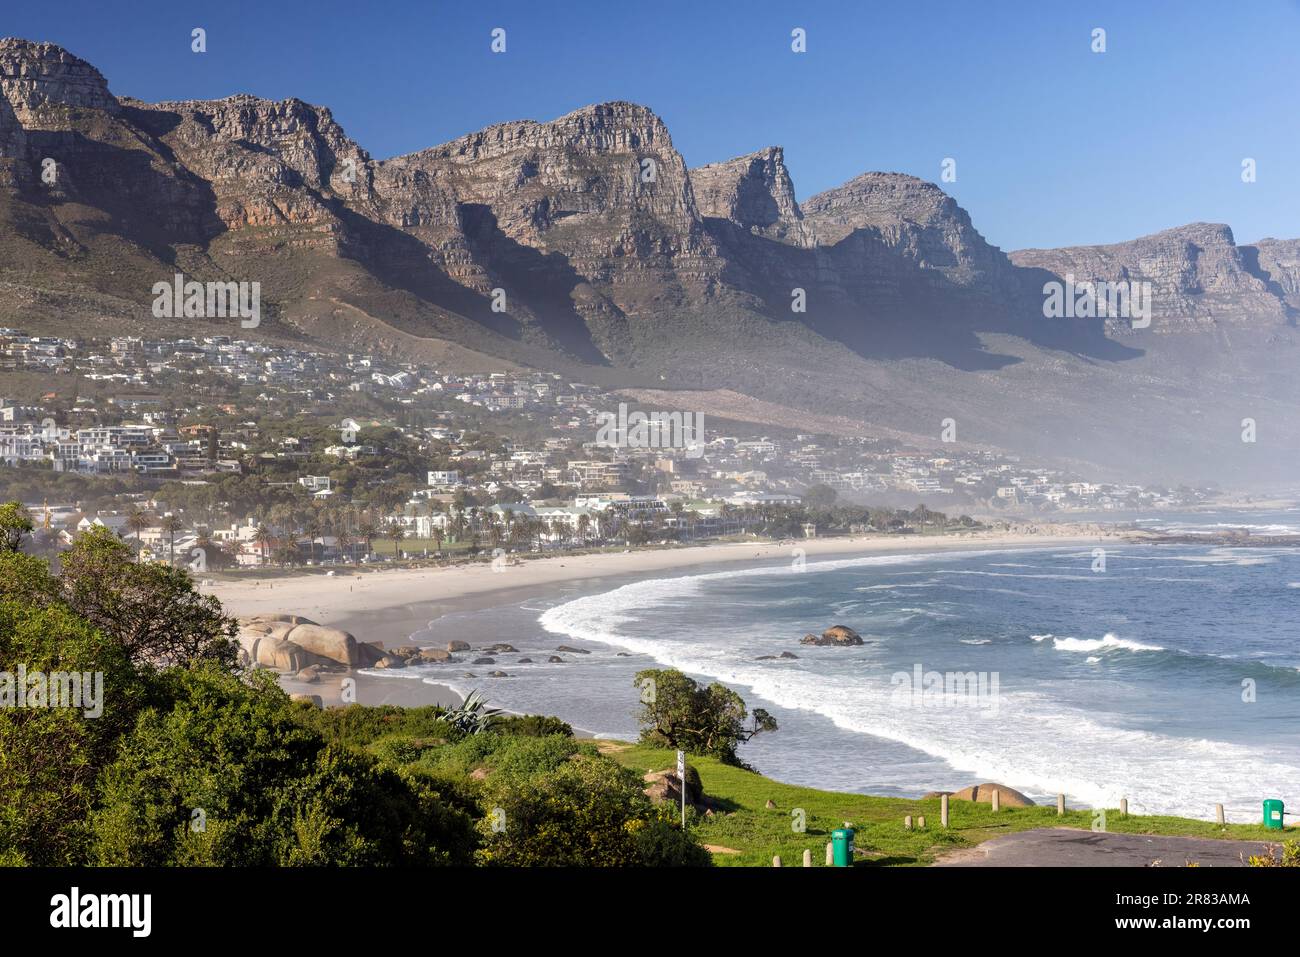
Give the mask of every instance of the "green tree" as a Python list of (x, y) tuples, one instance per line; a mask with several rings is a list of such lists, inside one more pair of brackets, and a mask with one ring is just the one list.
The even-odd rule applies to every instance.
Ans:
[(837, 497), (836, 491), (828, 485), (819, 484), (810, 487), (803, 495), (803, 504), (810, 509), (828, 509), (835, 504)]
[(132, 510), (129, 514), (125, 524), (135, 535), (136, 542), (135, 546), (136, 558), (138, 562), (141, 549), (141, 532), (150, 525), (150, 519), (147, 513), (138, 508)]
[(62, 558), (62, 593), (69, 607), (92, 625), (118, 641), (135, 664), (156, 667), (189, 664), (207, 659), (232, 667), (236, 656), (236, 621), (225, 616), (216, 598), (197, 593), (187, 571), (157, 564), (132, 563), (130, 548), (107, 529), (96, 528), (80, 536)]
[(288, 697), (267, 678), (249, 684), (213, 668), (169, 671), (159, 678), (165, 701), (144, 711), (122, 744), (119, 759), (105, 771), (102, 804), (91, 819), (92, 857), (96, 864), (126, 866), (425, 865), (470, 863), (475, 841), (469, 818), (445, 804), (428, 784), (411, 773), (384, 767), (359, 752), (327, 743), (319, 733), (296, 720)]
[(161, 529), (168, 534), (169, 545), (168, 560), (168, 565), (174, 565), (174, 545), (176, 532), (180, 531), (185, 527), (183, 522), (176, 514), (171, 514), (163, 517), (160, 522)]
[(19, 501), (11, 501), (0, 505), (0, 551), (17, 552), (20, 548), (24, 536), (32, 532), (33, 524), (29, 514)]
[[(95, 800), (97, 775), (110, 760), (118, 737), (129, 725), (143, 694), (122, 646), (58, 604), (41, 607), (25, 601), (0, 600), (0, 659), (8, 673), (0, 678), (0, 865), (71, 865), (85, 862), (85, 820)], [(32, 675), (80, 674), (83, 701), (90, 700), (92, 708), (46, 707), (18, 707), (17, 667), (20, 663), (26, 672), (25, 704), (34, 704)], [(96, 686), (102, 706), (100, 715), (93, 705)]]
[(477, 852), (480, 861), (491, 866), (710, 866), (710, 854), (674, 825), (674, 809), (667, 805), (653, 805), (642, 791), (638, 776), (607, 758), (578, 754), (550, 769), (529, 776), (500, 771), (488, 774), (481, 804), (488, 812), (477, 826), (484, 846)]
[(704, 687), (676, 669), (649, 669), (636, 673), (633, 684), (641, 691), (642, 709), (639, 717), (642, 741), (657, 746), (683, 750), (691, 754), (714, 756), (726, 763), (743, 766), (736, 753), (737, 746), (760, 733), (778, 730), (776, 719), (763, 709), (754, 708), (751, 720), (744, 701), (736, 692), (717, 682)]

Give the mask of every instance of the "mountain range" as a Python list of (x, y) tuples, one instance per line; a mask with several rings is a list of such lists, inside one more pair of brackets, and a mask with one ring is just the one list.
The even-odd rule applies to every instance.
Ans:
[[(155, 319), (151, 288), (179, 272), (194, 280), (258, 281), (265, 313), (256, 335), (347, 351), (376, 351), (453, 370), (541, 367), (624, 390), (649, 402), (760, 422), (902, 437), (938, 449), (943, 419), (955, 419), (959, 443), (1003, 449), (1111, 477), (1276, 488), (1290, 483), (1300, 442), (1300, 387), (1295, 372), (1300, 293), (1300, 239), (1267, 239), (1241, 246), (1224, 224), (1194, 223), (1115, 245), (1004, 252), (984, 240), (966, 211), (936, 185), (900, 173), (870, 172), (800, 202), (781, 147), (770, 146), (731, 160), (689, 169), (661, 119), (645, 106), (621, 101), (591, 105), (550, 121), (512, 120), (409, 155), (376, 160), (321, 106), (235, 95), (220, 100), (149, 103), (113, 94), (96, 68), (54, 44), (0, 39), (0, 325), (76, 334), (242, 332), (223, 319)], [(1150, 282), (1150, 325), (1119, 318), (1046, 318), (1044, 286), (1067, 282)], [(1244, 418), (1257, 421), (1257, 442), (1241, 442)]]

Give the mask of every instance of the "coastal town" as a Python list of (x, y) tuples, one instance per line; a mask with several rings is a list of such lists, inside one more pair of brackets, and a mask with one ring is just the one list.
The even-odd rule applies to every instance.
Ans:
[[(50, 545), (65, 544), (92, 525), (108, 526), (156, 561), (202, 554), (206, 563), (246, 566), (366, 560), (502, 548), (509, 550), (710, 539), (767, 526), (778, 511), (850, 503), (865, 506), (852, 530), (911, 530), (910, 511), (931, 504), (942, 512), (1045, 516), (1191, 507), (1211, 499), (1212, 489), (1170, 489), (1091, 481), (992, 452), (957, 448), (941, 454), (881, 438), (810, 434), (675, 413), (630, 413), (624, 396), (546, 372), (451, 373), (368, 355), (332, 355), (220, 335), (178, 339), (50, 337), (0, 328), (0, 369), (39, 376), (40, 394), (0, 396), (0, 481), (7, 497), (23, 501)], [(782, 531), (792, 537), (816, 536), (816, 522), (798, 521)]]

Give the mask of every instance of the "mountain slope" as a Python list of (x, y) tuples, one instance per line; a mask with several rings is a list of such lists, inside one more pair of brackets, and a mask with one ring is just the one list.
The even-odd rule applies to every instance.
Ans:
[[(645, 106), (620, 101), (587, 106), (554, 120), (506, 122), (409, 155), (376, 161), (320, 106), (237, 95), (214, 101), (147, 103), (114, 96), (95, 68), (55, 45), (0, 39), (0, 324), (32, 329), (165, 334), (230, 330), (228, 320), (156, 320), (150, 313), (153, 284), (173, 276), (261, 282), (265, 316), (256, 334), (482, 368), (494, 363), (546, 367), (612, 385), (677, 390), (685, 403), (724, 393), (733, 414), (737, 395), (861, 422), (863, 432), (938, 435), (942, 418), (958, 418), (960, 439), (1140, 477), (1274, 481), (1289, 477), (1300, 438), (1294, 325), (1300, 302), (1300, 240), (1268, 240), (1239, 248), (1227, 226), (1195, 224), (1118, 245), (1004, 253), (982, 238), (968, 213), (938, 187), (903, 174), (871, 171), (800, 203), (780, 146), (689, 170), (662, 121)], [(1153, 285), (1153, 323), (1143, 331), (1115, 321), (1046, 319), (1043, 284), (1078, 280), (1147, 281)], [(1236, 422), (1248, 414), (1270, 423), (1269, 442), (1243, 453)]]

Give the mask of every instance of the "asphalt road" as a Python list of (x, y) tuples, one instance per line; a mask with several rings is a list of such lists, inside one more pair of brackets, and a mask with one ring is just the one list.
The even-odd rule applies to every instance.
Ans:
[(1264, 842), (1096, 832), (1064, 828), (1030, 830), (994, 838), (975, 847), (955, 851), (937, 860), (934, 866), (996, 867), (1066, 866), (1071, 867), (1144, 867), (1156, 865), (1181, 868), (1192, 862), (1201, 866), (1228, 867), (1246, 866), (1243, 858), (1266, 853)]

